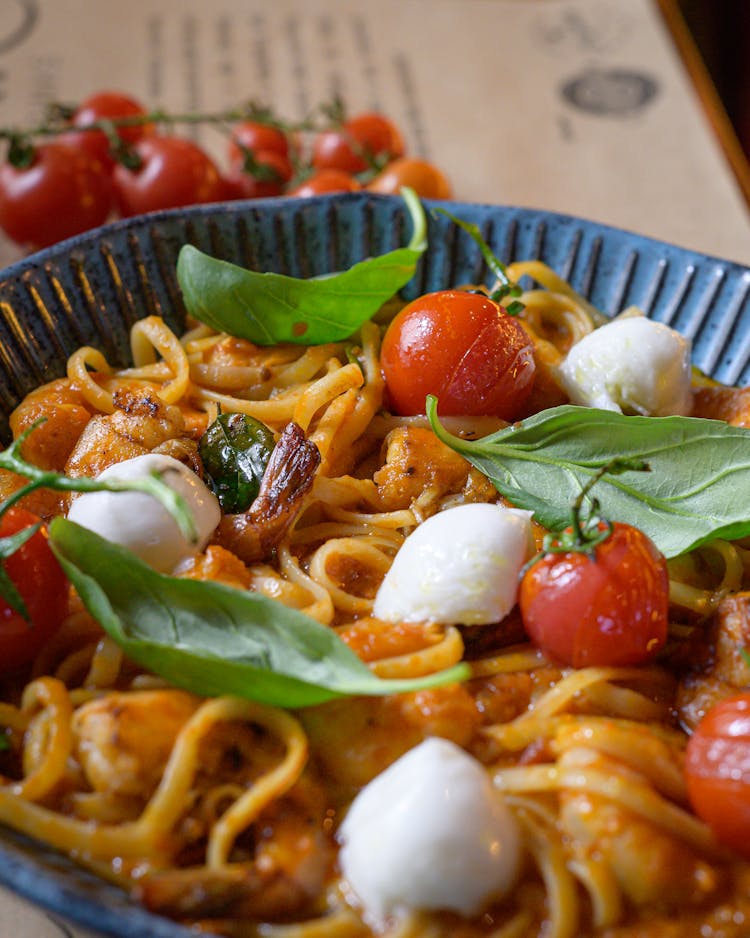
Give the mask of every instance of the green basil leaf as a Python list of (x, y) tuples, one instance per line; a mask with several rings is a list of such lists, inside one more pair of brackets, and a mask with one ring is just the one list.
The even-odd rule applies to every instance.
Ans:
[(300, 279), (279, 274), (254, 272), (204, 254), (192, 245), (183, 245), (178, 256), (177, 277), (188, 312), (195, 318), (218, 331), (249, 340), (259, 345), (270, 345), (282, 342), (311, 345), (346, 339), (368, 320), (413, 277), (418, 262), (426, 247), (426, 220), (421, 202), (412, 190), (402, 190), (412, 220), (413, 234), (408, 246), (360, 262), (343, 272), (307, 279)]
[(643, 460), (650, 466), (648, 472), (634, 470), (602, 477), (592, 492), (608, 520), (626, 522), (644, 531), (667, 558), (679, 555), (715, 538), (734, 539), (750, 535), (750, 431), (713, 420), (685, 417), (654, 417), (628, 416), (604, 410), (567, 405), (549, 409), (474, 442), (452, 436), (438, 422), (435, 397), (428, 397), (427, 412), (436, 435), (483, 472), (514, 505), (533, 511), (539, 523), (552, 530), (561, 530), (569, 521), (570, 507), (587, 481), (614, 457)]
[(420, 689), (467, 678), (469, 669), (464, 663), (436, 674), (408, 680), (379, 680), (333, 631), (302, 613), (255, 592), (238, 590), (218, 583), (176, 578), (157, 573), (128, 551), (61, 517), (50, 524), (50, 543), (87, 609), (130, 658), (179, 687), (207, 696), (229, 694), (284, 707), (303, 707), (346, 695), (380, 695)]
[(4, 731), (0, 731), (0, 751), (6, 751), (10, 749), (10, 741), (6, 732)]
[(206, 475), (206, 482), (217, 497), (224, 513), (237, 513), (245, 511), (257, 497), (263, 477), (275, 444), (274, 434), (265, 424), (247, 415), (240, 413), (220, 414), (202, 436), (199, 442), (199, 452)]

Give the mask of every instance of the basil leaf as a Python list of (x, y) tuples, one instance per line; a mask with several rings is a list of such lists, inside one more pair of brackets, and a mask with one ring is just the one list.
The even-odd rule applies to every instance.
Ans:
[(182, 246), (178, 257), (177, 276), (188, 312), (195, 318), (218, 331), (249, 340), (259, 345), (270, 345), (282, 342), (310, 345), (342, 340), (349, 337), (413, 277), (418, 260), (426, 249), (426, 220), (421, 203), (413, 191), (404, 189), (403, 194), (413, 222), (413, 234), (408, 246), (355, 264), (346, 271), (309, 279), (301, 279), (274, 273), (259, 273), (206, 255), (191, 245)]
[(435, 397), (428, 397), (427, 413), (436, 435), (483, 472), (514, 505), (533, 511), (539, 523), (552, 530), (563, 529), (569, 520), (570, 507), (587, 481), (614, 457), (642, 459), (649, 465), (650, 472), (628, 471), (600, 479), (592, 492), (604, 517), (636, 526), (649, 536), (666, 557), (676, 556), (715, 538), (734, 539), (750, 535), (750, 431), (713, 420), (685, 417), (655, 417), (627, 416), (610, 411), (567, 405), (549, 409), (479, 440), (471, 441), (452, 436), (438, 423)]
[(199, 441), (199, 453), (207, 476), (206, 481), (218, 499), (224, 513), (237, 513), (245, 511), (256, 498), (275, 443), (273, 432), (263, 423), (247, 415), (239, 413), (220, 414), (207, 429)]
[(128, 551), (61, 517), (50, 524), (50, 544), (87, 609), (131, 659), (182, 688), (207, 696), (229, 694), (284, 707), (303, 707), (346, 695), (379, 695), (411, 691), (467, 678), (469, 668), (463, 663), (434, 675), (404, 680), (383, 680), (378, 678), (333, 631), (302, 613), (255, 592), (238, 590), (218, 583), (176, 578), (157, 573)]

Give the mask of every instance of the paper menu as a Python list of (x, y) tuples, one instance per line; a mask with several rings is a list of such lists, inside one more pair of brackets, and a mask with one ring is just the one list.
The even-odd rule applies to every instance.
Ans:
[[(0, 24), (0, 123), (28, 126), (38, 120), (49, 100), (77, 101), (95, 89), (118, 88), (173, 111), (218, 111), (250, 99), (272, 104), (280, 115), (296, 120), (338, 92), (351, 110), (382, 109), (402, 126), (410, 152), (435, 160), (452, 180), (456, 199), (528, 206), (584, 216), (710, 253), (750, 263), (750, 217), (746, 205), (653, 0), (380, 0), (376, 5), (363, 0), (213, 0), (131, 0), (127, 4), (93, 3), (88, 0), (2, 0), (10, 10)], [(226, 140), (212, 129), (194, 129), (196, 136), (223, 162)], [(0, 265), (19, 255), (7, 242), (0, 247)]]

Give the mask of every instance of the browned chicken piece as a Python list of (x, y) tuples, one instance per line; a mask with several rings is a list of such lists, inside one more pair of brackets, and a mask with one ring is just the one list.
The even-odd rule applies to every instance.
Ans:
[[(89, 783), (95, 791), (148, 799), (158, 785), (178, 734), (200, 704), (200, 699), (182, 691), (170, 689), (110, 694), (87, 702), (75, 711), (72, 725), (77, 755)], [(152, 718), (157, 712), (158, 720)]]
[(738, 388), (717, 386), (695, 388), (693, 395), (693, 405), (692, 416), (713, 419), (721, 420), (738, 427), (750, 427), (750, 388)]
[(94, 477), (113, 464), (151, 451), (169, 439), (179, 436), (184, 431), (184, 419), (178, 407), (166, 405), (161, 401), (153, 388), (120, 388), (114, 392), (115, 411), (111, 415), (97, 416), (91, 419), (70, 455), (64, 470), (70, 477)]
[[(720, 887), (719, 876), (713, 867), (693, 851), (689, 846), (662, 829), (616, 803), (584, 791), (568, 790), (561, 792), (561, 827), (570, 848), (577, 855), (599, 857), (610, 867), (623, 893), (637, 906), (659, 910), (678, 909), (703, 904)], [(636, 784), (641, 777), (615, 761), (593, 753), (582, 762), (578, 751), (572, 750), (562, 756), (561, 762), (592, 769), (611, 775), (632, 776)]]
[(295, 423), (288, 423), (275, 446), (263, 477), (257, 497), (246, 513), (223, 516), (214, 536), (215, 541), (248, 564), (264, 560), (279, 543), (295, 519), (313, 483), (315, 472), (320, 463), (320, 454), (315, 444), (305, 438), (304, 431)]
[(750, 668), (743, 654), (743, 649), (750, 649), (750, 592), (743, 592), (726, 597), (718, 606), (699, 644), (694, 647), (693, 667), (679, 683), (676, 702), (678, 716), (685, 726), (692, 729), (712, 706), (726, 698), (750, 687)]
[(469, 501), (489, 501), (497, 498), (497, 491), (488, 479), (472, 467), (465, 459), (439, 440), (430, 429), (418, 427), (398, 427), (387, 435), (385, 465), (373, 475), (384, 510), (393, 511), (410, 508), (418, 502), (424, 514), (437, 509), (437, 500), (442, 497), (463, 492)]
[(28, 461), (43, 469), (63, 470), (70, 454), (92, 416), (92, 412), (83, 397), (66, 378), (53, 381), (31, 392), (14, 411), (10, 418), (11, 431), (16, 439), (37, 421), (44, 417), (44, 422), (33, 431), (23, 446), (23, 455)]

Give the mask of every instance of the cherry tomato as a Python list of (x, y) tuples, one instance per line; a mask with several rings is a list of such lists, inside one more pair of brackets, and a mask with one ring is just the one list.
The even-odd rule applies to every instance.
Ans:
[(126, 217), (156, 210), (221, 200), (226, 191), (224, 181), (212, 159), (196, 144), (184, 138), (169, 136), (154, 136), (145, 138), (137, 143), (134, 150), (143, 163), (137, 170), (130, 169), (121, 164), (115, 166), (113, 176), (117, 206), (121, 215)]
[[(256, 171), (244, 169), (242, 165), (231, 170), (227, 177), (229, 183), (236, 198), (248, 198), (271, 197), (281, 195), (293, 174), (293, 167), (287, 156), (272, 150), (260, 150), (253, 155), (254, 162), (257, 167)], [(267, 174), (269, 178), (262, 177)]]
[(315, 173), (287, 194), (291, 196), (306, 197), (322, 194), (337, 192), (351, 192), (361, 190), (361, 185), (352, 175), (341, 170), (331, 169), (324, 169)]
[[(5, 569), (25, 602), (31, 621), (26, 620), (0, 597), (0, 670), (6, 671), (28, 664), (59, 627), (67, 611), (68, 582), (49, 545), (46, 530), (41, 528), (13, 554), (4, 561)], [(0, 537), (6, 537), (37, 523), (41, 520), (34, 514), (16, 506), (7, 511), (0, 522)]]
[(529, 636), (544, 652), (573, 667), (630, 665), (641, 663), (654, 656), (664, 645), (667, 637), (669, 584), (665, 559), (646, 535), (630, 525), (614, 522), (610, 535), (593, 549), (593, 555), (575, 551), (545, 554), (526, 571), (520, 584), (519, 605), (524, 625)]
[(436, 199), (450, 199), (452, 194), (451, 185), (444, 174), (430, 162), (420, 159), (403, 157), (388, 164), (366, 187), (368, 191), (383, 194), (399, 194), (402, 187), (411, 187), (420, 197)]
[(368, 169), (375, 163), (387, 162), (404, 154), (404, 143), (400, 131), (390, 119), (379, 113), (369, 112), (357, 115), (346, 121), (340, 129), (334, 129), (320, 132), (314, 140), (312, 162), (317, 169), (339, 169), (354, 174)]
[(400, 415), (424, 414), (426, 394), (438, 396), (438, 411), (444, 415), (495, 415), (507, 420), (513, 419), (531, 392), (535, 371), (532, 342), (516, 319), (483, 294), (447, 290), (425, 295), (412, 301), (397, 314), (386, 332), (381, 349), (381, 363), (391, 407)]
[(17, 168), (8, 163), (0, 165), (0, 226), (12, 240), (29, 249), (38, 249), (102, 224), (106, 220), (112, 205), (112, 186), (109, 173), (101, 162), (85, 150), (76, 149), (58, 141), (41, 144), (36, 148), (32, 164), (26, 168)]
[[(141, 117), (148, 112), (137, 100), (126, 94), (115, 91), (100, 91), (86, 98), (76, 109), (71, 122), (74, 128), (79, 128), (104, 119)], [(72, 131), (63, 136), (66, 143), (86, 149), (109, 166), (114, 165), (108, 140), (102, 131)], [(117, 134), (122, 141), (131, 145), (153, 132), (153, 124), (138, 124), (117, 128)]]
[(694, 810), (713, 830), (718, 839), (750, 859), (750, 693), (745, 692), (724, 700), (710, 709), (698, 725), (689, 741), (686, 752), (685, 774), (689, 797)]
[(289, 140), (287, 136), (281, 129), (265, 124), (247, 121), (233, 127), (228, 148), (228, 162), (231, 170), (240, 170), (243, 166), (245, 155), (245, 150), (249, 151), (254, 155), (271, 151), (285, 157), (289, 157)]

